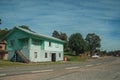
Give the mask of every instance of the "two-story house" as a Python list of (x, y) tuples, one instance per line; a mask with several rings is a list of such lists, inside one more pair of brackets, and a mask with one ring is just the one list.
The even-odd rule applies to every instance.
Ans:
[(63, 59), (63, 46), (65, 42), (66, 41), (63, 41), (59, 39), (52, 37), (47, 36), (40, 34), (37, 33), (29, 30), (18, 27), (16, 27), (6, 35), (4, 39), (8, 42), (7, 43), (6, 49), (8, 53), (8, 59), (14, 61), (21, 61), (28, 62), (28, 61), (32, 62), (36, 62), (53, 61), (62, 61)]

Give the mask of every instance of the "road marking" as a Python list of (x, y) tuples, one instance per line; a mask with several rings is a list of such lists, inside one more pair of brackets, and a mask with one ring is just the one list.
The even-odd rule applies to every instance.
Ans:
[(103, 64), (101, 63), (97, 63), (99, 64), (95, 64), (98, 65)]
[(86, 67), (89, 67), (94, 65), (86, 65)]
[(55, 71), (52, 69), (48, 69), (50, 70), (45, 70), (33, 71), (30, 72), (34, 73), (39, 73), (48, 72)]
[(6, 76), (8, 74), (0, 74), (0, 76)]
[(64, 69), (74, 69), (81, 68), (77, 66), (75, 67), (68, 67)]

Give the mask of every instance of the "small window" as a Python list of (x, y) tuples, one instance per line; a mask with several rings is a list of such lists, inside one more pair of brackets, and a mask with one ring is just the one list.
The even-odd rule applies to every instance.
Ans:
[(11, 40), (10, 43), (11, 46), (14, 47), (15, 40)]
[(49, 46), (51, 46), (51, 42), (49, 42)]
[(37, 52), (34, 52), (34, 58), (37, 58)]
[(0, 46), (0, 49), (2, 49), (2, 46)]
[(47, 53), (45, 53), (45, 58), (47, 58)]
[(61, 53), (59, 53), (59, 57), (61, 57)]
[(40, 43), (40, 41), (35, 39), (33, 39), (33, 44), (35, 45), (39, 45)]
[(28, 46), (28, 40), (26, 38), (24, 41), (24, 47), (27, 48)]

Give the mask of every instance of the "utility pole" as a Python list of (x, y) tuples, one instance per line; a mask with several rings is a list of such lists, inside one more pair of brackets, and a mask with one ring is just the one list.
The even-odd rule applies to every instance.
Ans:
[(1, 23), (1, 18), (0, 20), (0, 25)]

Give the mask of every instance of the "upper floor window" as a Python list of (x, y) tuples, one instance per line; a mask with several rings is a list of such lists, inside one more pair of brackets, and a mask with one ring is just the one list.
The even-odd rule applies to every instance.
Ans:
[(34, 52), (34, 58), (37, 58), (37, 52)]
[(49, 46), (51, 46), (51, 42), (49, 42)]
[(46, 52), (45, 54), (45, 58), (47, 58), (48, 57)]
[(25, 38), (23, 44), (24, 42), (24, 47), (27, 48), (28, 46), (28, 40), (26, 39)]
[(15, 44), (15, 40), (11, 40), (10, 42), (10, 46), (14, 47)]
[(33, 39), (33, 44), (35, 45), (39, 45), (40, 43), (40, 41), (36, 39)]

